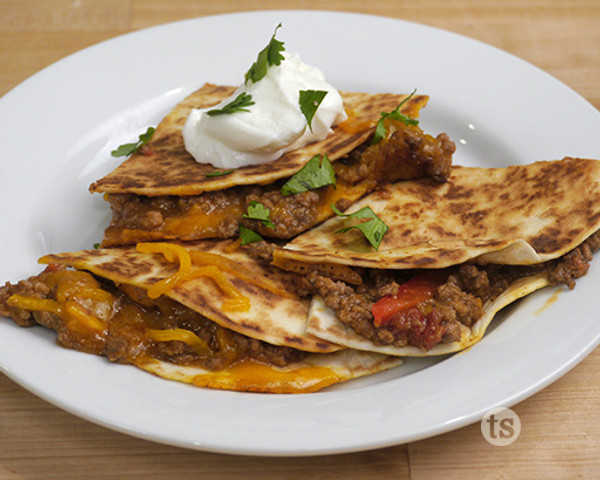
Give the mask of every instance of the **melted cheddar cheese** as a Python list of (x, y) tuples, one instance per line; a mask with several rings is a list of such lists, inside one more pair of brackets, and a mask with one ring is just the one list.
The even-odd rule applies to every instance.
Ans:
[(250, 360), (246, 360), (230, 367), (218, 373), (205, 373), (192, 376), (190, 383), (196, 386), (218, 386), (223, 382), (229, 386), (235, 385), (235, 390), (255, 392), (286, 393), (309, 393), (314, 392), (340, 381), (340, 379), (332, 369), (325, 367), (308, 365), (288, 370), (279, 369)]
[[(118, 290), (107, 290), (89, 273), (61, 268), (54, 271), (48, 269), (37, 278), (49, 288), (50, 298), (38, 298), (16, 294), (9, 297), (7, 304), (13, 307), (36, 312), (49, 312), (59, 318), (61, 322), (53, 321), (51, 326), (59, 332), (64, 346), (77, 350), (109, 356), (112, 347), (107, 347), (109, 341), (121, 345), (127, 344), (125, 355), (110, 359), (124, 363), (129, 363), (167, 378), (185, 381), (194, 385), (235, 390), (280, 393), (312, 392), (341, 380), (332, 369), (301, 362), (294, 367), (276, 367), (248, 357), (246, 352), (239, 348), (234, 332), (215, 325), (209, 329), (215, 337), (209, 342), (190, 330), (181, 327), (161, 328), (161, 323), (186, 325), (196, 313), (177, 305), (169, 299), (160, 299), (139, 304), (128, 295)], [(196, 359), (190, 363), (177, 364), (161, 358), (159, 344), (181, 341), (195, 353)], [(182, 258), (182, 264), (187, 265), (185, 257), (178, 248), (165, 249), (166, 257), (171, 259)], [(211, 360), (219, 356), (218, 369), (210, 371)], [(161, 370), (155, 371), (153, 366), (159, 365)], [(186, 377), (188, 370), (195, 373)]]
[(96, 336), (105, 336), (107, 332), (106, 319), (111, 315), (114, 308), (114, 299), (110, 293), (102, 289), (99, 283), (88, 273), (60, 270), (48, 273), (46, 283), (50, 289), (55, 290), (55, 299), (28, 297), (16, 294), (8, 298), (7, 302), (9, 306), (30, 311), (43, 311), (53, 313), (62, 319), (69, 330), (83, 335), (90, 333)]
[[(189, 251), (182, 246), (170, 243), (138, 243), (136, 248), (141, 253), (161, 253), (166, 260), (173, 263), (178, 262), (179, 267), (174, 274), (151, 285), (148, 289), (148, 296), (153, 299), (167, 293), (181, 283), (200, 277), (207, 277), (213, 280), (222, 292), (229, 298), (223, 302), (222, 307), (223, 311), (248, 311), (250, 307), (250, 299), (242, 294), (223, 274), (218, 266), (208, 262), (218, 262), (220, 256), (198, 256), (192, 257)], [(202, 260), (204, 265), (197, 266)]]

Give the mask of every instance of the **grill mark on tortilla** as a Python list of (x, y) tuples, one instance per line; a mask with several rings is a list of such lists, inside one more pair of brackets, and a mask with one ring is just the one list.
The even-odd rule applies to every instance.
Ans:
[[(339, 350), (338, 346), (324, 341), (306, 333), (305, 328), (310, 299), (282, 297), (269, 291), (247, 283), (236, 276), (224, 274), (242, 294), (250, 298), (251, 308), (249, 312), (223, 312), (222, 303), (229, 298), (212, 281), (202, 277), (185, 281), (168, 292), (167, 296), (203, 315), (218, 324), (242, 334), (276, 345), (285, 345), (313, 352), (331, 352)], [(134, 246), (117, 248), (88, 250), (81, 252), (55, 254), (46, 256), (48, 263), (58, 263), (89, 271), (114, 282), (128, 284), (146, 288), (176, 272), (178, 268), (176, 264), (168, 262), (159, 254), (142, 254), (136, 251)], [(284, 289), (288, 273), (264, 267), (250, 258), (243, 251), (229, 252), (228, 257), (255, 276), (268, 278), (279, 288)], [(220, 254), (229, 242), (220, 242), (211, 240), (186, 244), (187, 249), (205, 251)]]
[[(375, 127), (356, 133), (348, 133), (337, 127), (333, 127), (333, 133), (321, 142), (316, 142), (285, 154), (277, 160), (265, 164), (243, 167), (227, 175), (210, 177), (205, 176), (221, 170), (207, 164), (198, 164), (185, 149), (181, 130), (192, 108), (207, 108), (215, 105), (233, 93), (235, 88), (205, 84), (202, 88), (191, 94), (179, 104), (161, 121), (147, 147), (151, 154), (136, 152), (109, 174), (91, 185), (89, 191), (99, 193), (132, 193), (151, 196), (170, 195), (196, 195), (206, 191), (222, 190), (237, 185), (250, 185), (267, 184), (293, 175), (314, 155), (327, 152), (331, 162), (341, 158), (366, 140)], [(407, 95), (353, 93), (341, 92), (345, 108), (353, 111), (358, 122), (378, 120), (380, 112), (393, 110)], [(412, 96), (401, 109), (405, 112), (413, 112), (415, 116), (421, 107), (426, 104), (428, 96)]]
[(532, 263), (556, 258), (573, 249), (600, 227), (600, 161), (567, 157), (558, 161), (548, 161), (502, 168), (480, 168), (453, 166), (450, 181), (444, 184), (436, 184), (426, 179), (397, 183), (365, 197), (354, 205), (349, 212), (368, 206), (390, 227), (377, 252), (359, 235), (339, 234), (334, 233), (344, 225), (344, 219), (333, 218), (316, 228), (299, 236), (284, 247), (280, 255), (299, 261), (339, 263), (374, 268), (440, 268), (471, 259), (485, 261), (494, 252), (494, 263)]

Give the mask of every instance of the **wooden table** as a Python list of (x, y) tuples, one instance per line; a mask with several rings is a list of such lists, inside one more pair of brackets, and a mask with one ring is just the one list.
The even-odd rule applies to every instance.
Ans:
[[(231, 478), (264, 479), (327, 478), (396, 479), (540, 479), (600, 478), (600, 350), (595, 351), (571, 372), (540, 393), (514, 407), (523, 424), (520, 438), (508, 447), (494, 447), (484, 440), (478, 423), (444, 435), (409, 444), (362, 453), (306, 458), (260, 458), (231, 456), (183, 450), (132, 438), (91, 424), (49, 405), (0, 374), (0, 479), (68, 478), (121, 478), (226, 479)], [(282, 4), (274, 0), (233, 0), (208, 2), (185, 0), (0, 0), (0, 95), (50, 63), (90, 45), (125, 32), (179, 19), (234, 11), (284, 8), (341, 10), (376, 14), (409, 20), (457, 32), (504, 49), (550, 72), (600, 109), (600, 2), (596, 0), (451, 0), (291, 1)]]

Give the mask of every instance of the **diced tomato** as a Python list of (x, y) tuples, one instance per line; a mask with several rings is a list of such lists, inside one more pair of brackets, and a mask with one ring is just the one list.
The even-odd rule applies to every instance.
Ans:
[(443, 318), (439, 311), (433, 309), (429, 313), (425, 314), (416, 307), (411, 307), (396, 314), (385, 324), (385, 328), (390, 330), (400, 337), (406, 339), (408, 345), (428, 351), (440, 342), (446, 331), (446, 327), (443, 322)]
[(393, 296), (385, 296), (375, 303), (372, 308), (372, 312), (374, 319), (374, 326), (379, 327), (386, 324), (396, 315), (400, 313), (416, 306), (420, 303), (432, 297), (439, 285), (441, 285), (443, 278), (438, 272), (425, 272), (414, 277), (410, 280), (400, 285), (397, 294)]

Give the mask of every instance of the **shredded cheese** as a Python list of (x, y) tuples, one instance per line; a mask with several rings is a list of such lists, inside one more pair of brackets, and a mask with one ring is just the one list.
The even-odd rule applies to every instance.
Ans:
[(186, 249), (180, 245), (169, 243), (161, 242), (159, 243), (138, 243), (136, 248), (138, 252), (162, 254), (167, 261), (173, 263), (178, 263), (178, 268), (175, 273), (155, 283), (147, 288), (148, 296), (153, 299), (157, 298), (161, 295), (166, 294), (178, 285), (195, 278), (204, 277), (210, 278), (225, 295), (229, 298), (223, 302), (222, 307), (224, 311), (247, 311), (251, 308), (250, 299), (241, 293), (224, 274), (223, 272), (277, 295), (289, 298), (295, 298), (294, 294), (280, 287), (267, 277), (257, 275), (233, 260), (222, 255), (214, 253)]
[(137, 251), (144, 253), (159, 253), (163, 255), (168, 262), (173, 263), (178, 259), (179, 266), (178, 270), (171, 276), (157, 282), (148, 288), (148, 295), (150, 299), (155, 299), (169, 291), (185, 280), (191, 268), (191, 259), (186, 249), (178, 245), (166, 243), (138, 243), (136, 247)]
[[(213, 263), (208, 265), (198, 266), (192, 265), (192, 255), (199, 252), (190, 252), (180, 245), (165, 243), (138, 243), (136, 247), (138, 251), (146, 253), (161, 253), (167, 261), (172, 262), (179, 261), (179, 269), (172, 275), (155, 283), (148, 288), (148, 296), (154, 299), (168, 292), (183, 282), (200, 277), (207, 277), (212, 279), (220, 290), (231, 298), (223, 302), (222, 308), (226, 311), (248, 311), (250, 307), (250, 299), (242, 294), (223, 274), (214, 262), (221, 266), (226, 263), (220, 255), (208, 254), (204, 258), (205, 262)], [(236, 270), (228, 268), (232, 273), (237, 274)]]
[(192, 347), (199, 355), (206, 355), (211, 353), (211, 350), (207, 343), (197, 335), (191, 331), (179, 328), (175, 328), (171, 329), (160, 330), (156, 329), (147, 329), (146, 333), (149, 339), (160, 342), (173, 341), (180, 341)]
[(284, 289), (277, 286), (267, 278), (258, 276), (252, 273), (236, 262), (224, 256), (208, 252), (192, 251), (191, 254), (194, 265), (205, 264), (210, 264), (218, 266), (221, 269), (249, 283), (283, 297), (294, 299), (295, 295)]
[(74, 301), (67, 301), (64, 305), (64, 311), (68, 328), (73, 331), (85, 332), (87, 330), (92, 330), (99, 333), (105, 332), (107, 328), (105, 323), (95, 316), (90, 314), (84, 310), (82, 308), (79, 304)]
[(103, 335), (107, 333), (107, 326), (105, 322), (89, 311), (81, 302), (91, 301), (95, 304), (103, 303), (108, 307), (104, 310), (109, 313), (112, 309), (113, 298), (111, 294), (101, 289), (96, 280), (89, 273), (73, 271), (58, 271), (48, 274), (47, 283), (50, 288), (55, 288), (55, 299), (51, 299), (28, 297), (17, 294), (13, 295), (7, 299), (7, 305), (30, 311), (45, 311), (55, 314), (63, 320), (68, 330), (82, 334), (92, 332)]
[(215, 265), (205, 265), (203, 266), (191, 268), (188, 274), (188, 279), (203, 277), (211, 278), (223, 293), (231, 298), (223, 302), (222, 307), (223, 311), (248, 311), (250, 308), (250, 299), (242, 294), (223, 274)]
[(6, 304), (12, 307), (30, 311), (47, 311), (60, 316), (62, 313), (62, 309), (60, 303), (51, 299), (47, 299), (26, 297), (18, 294), (14, 294), (7, 299)]
[(242, 241), (241, 237), (240, 237), (235, 240), (231, 242), (228, 246), (224, 248), (224, 252), (227, 253), (231, 253), (237, 251), (241, 246)]

